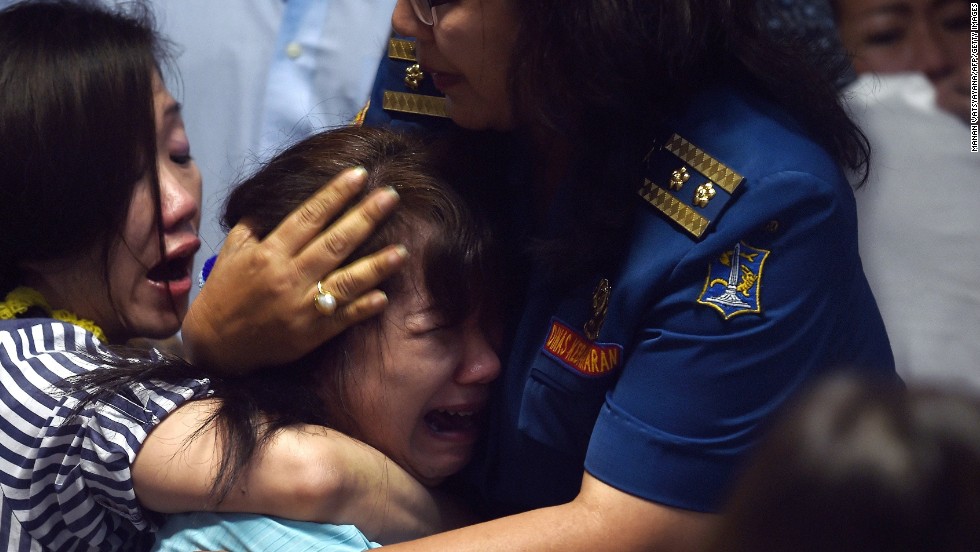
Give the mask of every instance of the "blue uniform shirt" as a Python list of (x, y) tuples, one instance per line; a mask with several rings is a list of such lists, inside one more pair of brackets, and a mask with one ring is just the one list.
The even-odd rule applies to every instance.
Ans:
[(433, 130), (452, 124), (447, 117), (444, 97), (435, 87), (430, 77), (422, 72), (417, 63), (413, 40), (406, 39), (394, 34), (389, 40), (386, 52), (379, 65), (369, 103), (362, 122), (368, 126), (385, 126), (399, 128), (411, 128), (422, 127)]
[[(583, 469), (609, 485), (651, 501), (698, 511), (716, 511), (735, 472), (769, 415), (802, 386), (832, 368), (850, 366), (894, 378), (893, 362), (886, 334), (857, 253), (855, 205), (849, 185), (831, 159), (773, 107), (722, 88), (699, 98), (670, 127), (687, 141), (651, 153), (646, 171), (647, 182), (636, 198), (643, 203), (628, 236), (623, 264), (608, 267), (572, 293), (555, 294), (543, 279), (532, 276), (525, 309), (502, 380), (502, 396), (479, 472), (480, 486), (498, 514), (570, 501), (578, 493)], [(597, 316), (597, 290), (604, 279), (609, 285), (606, 316)], [(708, 181), (711, 174), (714, 193), (702, 208), (695, 199)], [(724, 170), (742, 177), (732, 194), (725, 191)], [(588, 335), (590, 320), (603, 321), (594, 340)], [(702, 227), (689, 222), (700, 213), (709, 213)], [(561, 191), (555, 211), (561, 225)]]
[[(493, 516), (567, 502), (579, 492), (583, 470), (617, 489), (661, 504), (699, 511), (717, 511), (736, 471), (771, 414), (806, 384), (835, 368), (848, 367), (889, 378), (896, 378), (888, 338), (858, 258), (855, 207), (851, 189), (835, 162), (778, 108), (732, 88), (719, 87), (694, 98), (686, 112), (668, 124), (674, 134), (648, 154), (632, 227), (622, 237), (622, 256), (617, 262), (581, 279), (578, 289), (559, 291), (541, 274), (531, 273), (524, 307), (501, 379), (484, 447), (468, 471)], [(562, 190), (558, 191), (548, 224), (549, 230), (575, 224)]]

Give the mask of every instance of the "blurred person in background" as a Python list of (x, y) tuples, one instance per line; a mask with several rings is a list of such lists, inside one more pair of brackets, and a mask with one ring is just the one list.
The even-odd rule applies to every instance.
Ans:
[(860, 78), (842, 91), (853, 115), (872, 146), (869, 183), (856, 190), (861, 254), (868, 276), (886, 324), (899, 372), (907, 381), (922, 380), (949, 386), (967, 385), (980, 390), (980, 368), (974, 363), (980, 352), (980, 288), (974, 284), (980, 269), (980, 196), (975, 191), (980, 178), (980, 155), (970, 152), (969, 117), (970, 9), (966, 0), (833, 0), (832, 4), (843, 43)]

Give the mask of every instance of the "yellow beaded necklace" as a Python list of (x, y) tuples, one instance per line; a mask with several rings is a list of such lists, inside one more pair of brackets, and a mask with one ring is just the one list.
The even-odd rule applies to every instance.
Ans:
[(84, 319), (67, 310), (53, 310), (41, 294), (33, 288), (21, 286), (8, 293), (4, 301), (0, 303), (0, 320), (12, 319), (22, 314), (32, 307), (38, 307), (42, 309), (52, 318), (78, 326), (90, 332), (102, 342), (108, 342), (102, 329), (91, 320)]

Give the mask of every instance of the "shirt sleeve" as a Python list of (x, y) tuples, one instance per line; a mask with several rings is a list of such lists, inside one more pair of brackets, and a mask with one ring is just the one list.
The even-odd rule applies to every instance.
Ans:
[(890, 370), (891, 356), (877, 310), (861, 269), (856, 247), (853, 204), (840, 183), (827, 182), (808, 174), (785, 172), (762, 179), (739, 200), (712, 235), (685, 254), (664, 283), (654, 290), (644, 285), (642, 269), (629, 274), (633, 280), (618, 284), (647, 290), (635, 301), (641, 305), (634, 341), (615, 387), (608, 393), (593, 431), (586, 458), (586, 469), (597, 478), (621, 490), (662, 504), (700, 511), (717, 511), (740, 461), (758, 437), (767, 418), (804, 383), (836, 365), (880, 366), (884, 374)]
[(207, 396), (210, 383), (205, 379), (190, 379), (173, 383), (153, 382), (132, 385), (107, 401), (92, 403), (73, 414), (85, 392), (67, 394), (54, 386), (64, 378), (102, 368), (89, 353), (99, 346), (89, 333), (68, 324), (39, 324), (16, 333), (21, 342), (16, 356), (8, 354), (14, 349), (3, 344), (4, 383), (3, 399), (7, 419), (3, 430), (4, 474), (1, 481), (4, 501), (12, 512), (19, 529), (48, 549), (58, 549), (78, 540), (97, 547), (138, 531), (154, 528), (153, 520), (136, 499), (130, 467), (148, 433), (168, 414), (186, 401)]
[(355, 526), (324, 524), (296, 521), (273, 517), (250, 514), (231, 514), (208, 512), (196, 512), (170, 516), (158, 534), (154, 552), (183, 552), (191, 550), (252, 550), (292, 552), (359, 552), (366, 549), (379, 548), (379, 544), (370, 541)]

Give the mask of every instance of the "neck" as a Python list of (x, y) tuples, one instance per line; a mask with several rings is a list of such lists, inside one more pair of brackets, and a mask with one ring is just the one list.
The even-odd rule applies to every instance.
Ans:
[(9, 319), (21, 317), (30, 311), (42, 311), (49, 317), (78, 326), (92, 333), (101, 341), (106, 342), (107, 338), (104, 332), (95, 322), (79, 316), (75, 313), (66, 309), (53, 308), (40, 291), (33, 288), (23, 286), (16, 288), (8, 293), (0, 304), (0, 319)]
[(85, 319), (90, 320), (102, 328), (112, 342), (120, 342), (130, 339), (125, 326), (121, 321), (109, 295), (108, 283), (105, 274), (104, 264), (97, 253), (85, 253), (69, 257), (40, 261), (24, 262), (20, 268), (21, 284), (35, 289), (42, 295), (53, 310), (65, 310)]

